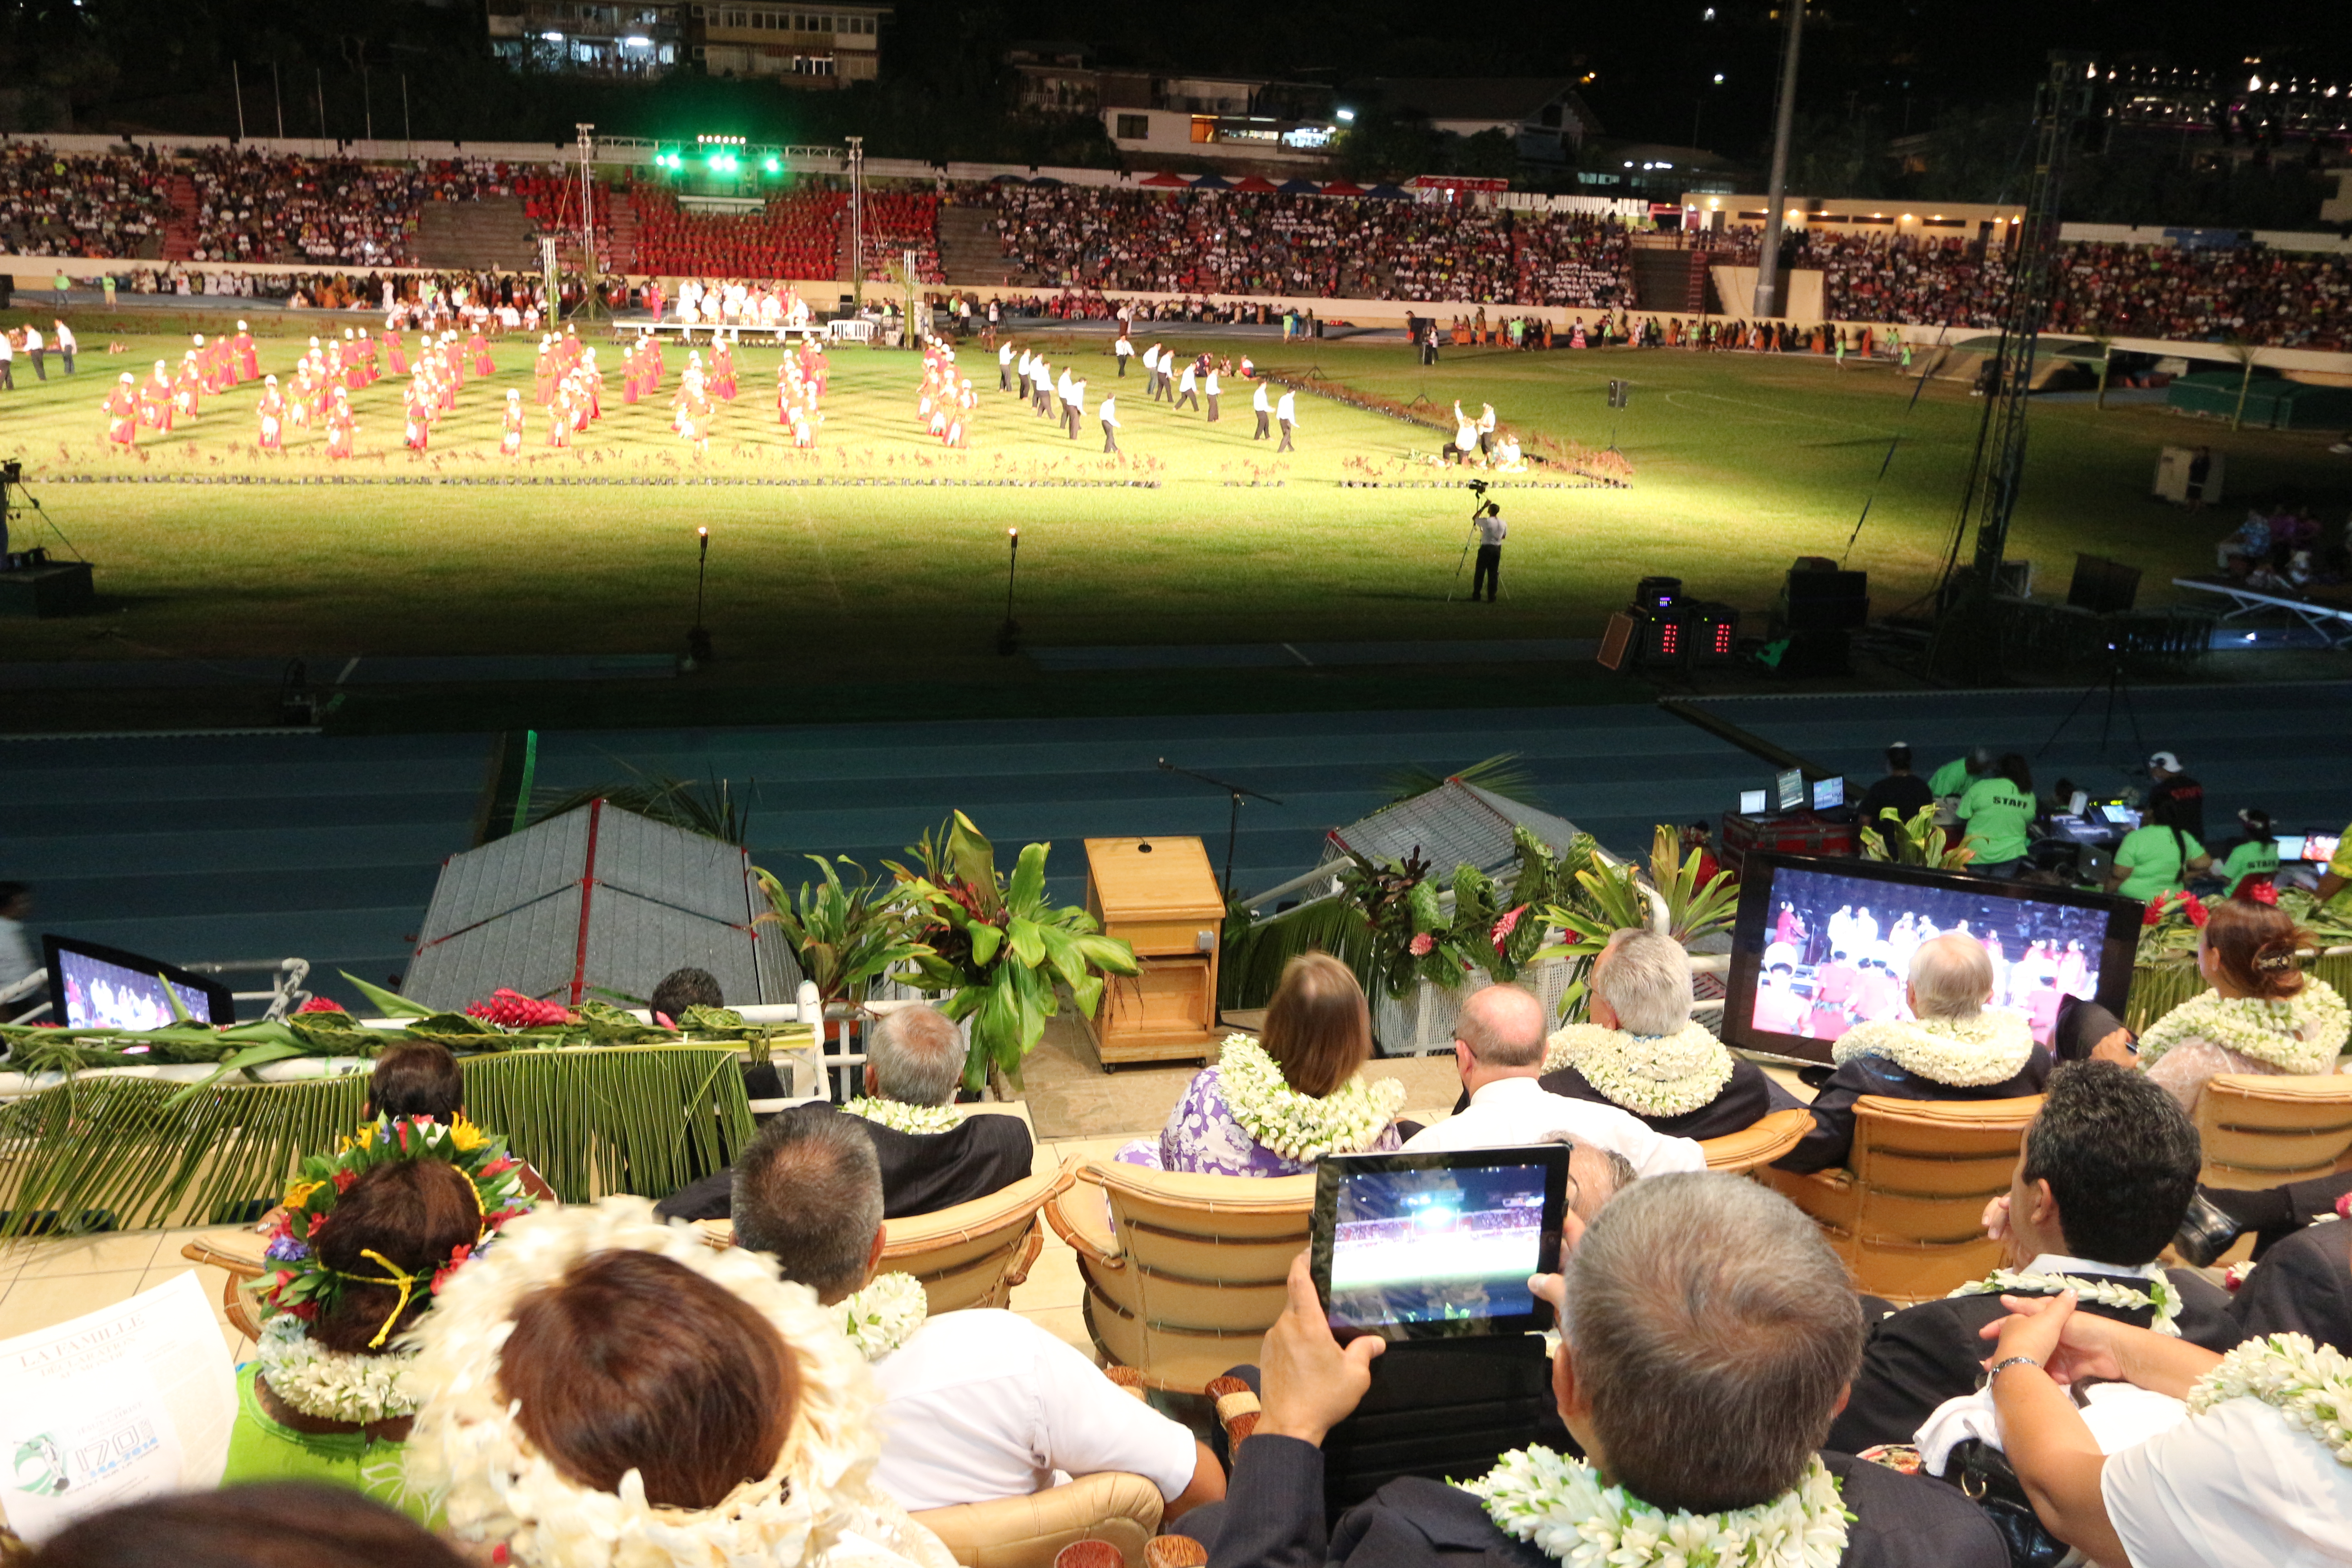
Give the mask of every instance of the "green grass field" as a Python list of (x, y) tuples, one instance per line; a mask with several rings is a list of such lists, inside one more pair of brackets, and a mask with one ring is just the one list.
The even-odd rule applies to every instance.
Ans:
[[(470, 381), (423, 459), (399, 448), (399, 388), (391, 377), (358, 395), (360, 457), (330, 466), (310, 432), (276, 460), (257, 455), (253, 388), (209, 402), (201, 419), (129, 459), (105, 451), (100, 402), (119, 370), (176, 355), (185, 339), (117, 335), (128, 353), (110, 356), (93, 322), (78, 374), (34, 384), (21, 357), (15, 393), (0, 395), (0, 455), (19, 456), (46, 513), (98, 567), (104, 619), (0, 624), (7, 658), (673, 651), (693, 616), (696, 526), (711, 528), (708, 622), (729, 656), (810, 678), (913, 679), (987, 662), (1004, 602), (1007, 526), (1022, 529), (1018, 614), (1030, 645), (1591, 636), (1647, 573), (1679, 574), (1692, 594), (1761, 610), (1796, 555), (1842, 556), (1893, 437), (1902, 439), (1851, 556), (1887, 610), (1926, 591), (1946, 546), (1981, 405), (1958, 386), (1934, 384), (1917, 402), (1889, 369), (1666, 351), (1455, 352), (1426, 370), (1404, 348), (1246, 344), (1276, 374), (1308, 371), (1394, 399), (1488, 401), (1521, 430), (1625, 452), (1635, 470), (1630, 489), (1528, 489), (1504, 496), (1512, 531), (1500, 605), (1448, 603), (1470, 504), (1459, 490), (1341, 488), (1342, 479), (1429, 477), (1439, 433), (1303, 395), (1299, 453), (1283, 460), (1252, 439), (1247, 395), (1229, 383), (1220, 426), (1140, 401), (1140, 372), (1113, 383), (1104, 339), (1044, 335), (1054, 356), (1120, 390), (1126, 465), (1103, 459), (1091, 411), (1076, 443), (995, 391), (992, 357), (966, 351), (984, 395), (969, 453), (946, 454), (919, 428), (912, 353), (840, 350), (817, 454), (793, 454), (773, 424), (776, 350), (740, 353), (741, 398), (719, 418), (709, 459), (698, 462), (667, 427), (682, 351), (654, 403), (618, 408), (617, 351), (608, 350), (609, 413), (569, 454), (546, 453), (535, 406), (520, 465), (495, 454), (505, 387), (530, 389), (530, 344), (500, 344), (494, 382)], [(2158, 446), (2205, 439), (2228, 454), (2231, 495), (2341, 492), (2347, 470), (2317, 437), (2187, 425), (2156, 408), (2035, 407), (2027, 482), (2009, 553), (2033, 559), (2061, 594), (2076, 550), (2141, 564), (2153, 599), (2171, 574), (2201, 569), (2237, 510), (2193, 518), (2147, 498)], [(259, 474), (373, 480), (618, 479), (618, 484), (369, 483), (222, 486), (149, 479)], [(1034, 488), (732, 482), (815, 479), (1017, 479)], [(288, 371), (300, 340), (262, 339), (264, 370)], [(1053, 488), (1051, 480), (1150, 479), (1149, 489)], [(1605, 406), (1611, 376), (1633, 383), (1630, 409)], [(18, 545), (55, 537), (20, 516)]]

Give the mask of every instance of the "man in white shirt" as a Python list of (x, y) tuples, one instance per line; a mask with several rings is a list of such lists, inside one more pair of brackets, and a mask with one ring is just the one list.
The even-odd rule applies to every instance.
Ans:
[(1117, 360), (1117, 375), (1121, 378), (1126, 374), (1129, 359), (1133, 357), (1135, 349), (1123, 326), (1114, 346), (1114, 353)]
[(68, 326), (61, 320), (55, 320), (53, 323), (55, 345), (61, 358), (66, 373), (69, 375), (75, 374), (75, 356), (78, 351), (78, 342)]
[(1207, 373), (1203, 387), (1206, 401), (1205, 423), (1216, 423), (1219, 417), (1220, 378), (1218, 369), (1213, 365)]
[(1054, 415), (1057, 421), (1066, 425), (1072, 395), (1073, 378), (1069, 370), (1066, 367), (1059, 372), (1054, 389), (1059, 404)]
[(1065, 397), (1065, 413), (1068, 436), (1073, 441), (1078, 438), (1085, 411), (1086, 380), (1082, 377), (1071, 378)]
[(1618, 1107), (1551, 1095), (1537, 1080), (1544, 1069), (1546, 1022), (1544, 1006), (1530, 994), (1515, 986), (1493, 985), (1475, 993), (1464, 1002), (1455, 1025), (1454, 1055), (1469, 1104), (1448, 1119), (1428, 1125), (1403, 1144), (1403, 1152), (1420, 1152), (1513, 1146), (1565, 1141), (1611, 1150), (1623, 1156), (1642, 1177), (1706, 1169), (1704, 1151), (1692, 1140), (1664, 1136)]
[(1173, 406), (1180, 409), (1189, 401), (1197, 410), (1200, 406), (1195, 365), (1188, 361), (1182, 367), (1178, 383), (1178, 389)]
[[(877, 1484), (910, 1511), (1029, 1495), (1053, 1484), (1055, 1477), (1120, 1471), (1144, 1476), (1161, 1491), (1170, 1519), (1224, 1495), (1224, 1475), (1214, 1458), (1187, 1430), (1111, 1382), (1086, 1355), (1017, 1313), (969, 1308), (922, 1321), (908, 1333), (877, 1322), (864, 1343), (882, 1395)], [(870, 1284), (884, 1245), (881, 1178), (870, 1139), (845, 1115), (800, 1112), (773, 1118), (737, 1160), (732, 1211), (737, 1246), (773, 1257), (783, 1279), (809, 1286), (827, 1306), (840, 1305)]]
[(5, 330), (0, 330), (0, 390), (14, 390), (13, 369), (14, 349), (13, 341)]
[(1045, 416), (1049, 409), (1052, 391), (1050, 364), (1042, 353), (1033, 358), (1031, 368), (1031, 402), (1034, 414), (1041, 417)]
[(1479, 541), (1476, 554), (1471, 599), (1476, 602), (1483, 584), (1487, 602), (1494, 602), (1499, 588), (1499, 568), (1502, 547), (1507, 536), (1507, 523), (1501, 516), (1498, 504), (1489, 500), (1479, 511), (1474, 523)]
[(35, 325), (28, 321), (24, 330), (25, 335), (24, 349), (35, 370), (37, 379), (46, 382), (46, 372), (44, 364), (45, 345), (41, 335)]
[(1157, 353), (1157, 386), (1153, 395), (1156, 400), (1172, 401), (1173, 363), (1174, 359), (1173, 351), (1155, 344), (1154, 349)]
[(1008, 341), (998, 349), (998, 357), (1000, 368), (1000, 390), (1009, 392), (1013, 389), (1013, 372), (1014, 358), (1013, 345)]
[(1105, 455), (1118, 455), (1120, 450), (1117, 443), (1116, 433), (1121, 425), (1116, 416), (1116, 399), (1114, 395), (1107, 395), (1100, 402), (1097, 411), (1105, 439)]
[(1286, 388), (1277, 401), (1276, 414), (1280, 429), (1280, 440), (1276, 452), (1289, 452), (1294, 450), (1292, 437), (1295, 427), (1295, 392)]
[(1273, 405), (1268, 395), (1266, 384), (1259, 379), (1255, 384), (1251, 405), (1256, 418), (1253, 440), (1261, 440), (1270, 438), (1270, 426)]
[[(25, 923), (31, 908), (30, 889), (21, 882), (0, 882), (0, 994), (20, 982), (40, 966)], [(23, 1009), (10, 1008), (0, 1011), (0, 1017)]]

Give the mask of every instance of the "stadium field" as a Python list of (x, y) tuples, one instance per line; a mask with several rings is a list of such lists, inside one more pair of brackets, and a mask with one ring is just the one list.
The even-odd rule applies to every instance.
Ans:
[[(1227, 383), (1221, 425), (1142, 402), (1140, 371), (1113, 381), (1107, 337), (1048, 331), (1027, 339), (1089, 374), (1089, 413), (1076, 442), (995, 390), (994, 360), (974, 342), (962, 353), (983, 394), (968, 453), (944, 453), (916, 416), (914, 353), (836, 350), (818, 451), (793, 454), (773, 423), (776, 349), (747, 345), (738, 358), (741, 391), (700, 460), (668, 431), (667, 405), (685, 357), (673, 342), (657, 398), (621, 408), (616, 350), (607, 349), (608, 413), (568, 454), (545, 449), (525, 340), (496, 344), (497, 377), (468, 382), (422, 458), (400, 448), (400, 385), (390, 376), (357, 395), (358, 457), (330, 465), (318, 432), (297, 432), (283, 457), (257, 454), (253, 386), (207, 402), (201, 419), (128, 458), (105, 450), (100, 402), (120, 371), (177, 354), (185, 338), (103, 333), (89, 323), (78, 375), (35, 381), (20, 356), (15, 393), (0, 393), (0, 456), (18, 456), (46, 514), (98, 568), (107, 620), (6, 624), (0, 640), (9, 658), (673, 651), (693, 618), (695, 528), (711, 529), (707, 622), (732, 659), (785, 662), (804, 675), (908, 679), (990, 663), (1005, 604), (1006, 529), (1022, 530), (1017, 611), (1028, 646), (1591, 637), (1643, 574), (1679, 574), (1692, 594), (1762, 610), (1796, 555), (1845, 556), (1858, 513), (1877, 489), (1849, 563), (1869, 570), (1880, 611), (1919, 596), (1939, 568), (1981, 406), (1958, 384), (1933, 384), (1920, 399), (1887, 367), (1675, 351), (1454, 351), (1427, 369), (1405, 347), (1164, 335), (1171, 347), (1253, 353), (1273, 375), (1318, 374), (1392, 404), (1488, 401), (1528, 437), (1621, 449), (1633, 467), (1629, 488), (1598, 488), (1541, 463), (1501, 496), (1512, 531), (1499, 605), (1449, 602), (1471, 506), (1465, 492), (1411, 486), (1458, 477), (1427, 464), (1445, 436), (1379, 413), (1302, 395), (1297, 455), (1254, 441), (1246, 386)], [(2158, 447), (2205, 439), (2228, 455), (2231, 498), (2341, 486), (2324, 438), (2188, 424), (2155, 407), (2041, 402), (2011, 554), (2034, 560), (2060, 592), (2077, 550), (2141, 565), (2154, 598), (2169, 574), (2204, 568), (2235, 510), (2192, 518), (2147, 497)], [(508, 386), (520, 387), (530, 416), (523, 461), (497, 456), (498, 419)], [(1104, 459), (1091, 405), (1118, 389), (1126, 462)], [(289, 373), (300, 339), (260, 339), (263, 370)], [(58, 540), (29, 515), (19, 520), (17, 546)], [(1607, 407), (1609, 379), (1631, 382), (1631, 407)], [(196, 483), (267, 476), (333, 483)]]

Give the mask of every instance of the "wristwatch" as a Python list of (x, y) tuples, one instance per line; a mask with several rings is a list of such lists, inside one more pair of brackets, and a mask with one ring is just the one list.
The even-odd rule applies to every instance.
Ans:
[(2023, 1365), (2041, 1369), (2043, 1363), (2032, 1357), (2022, 1355), (2014, 1355), (1998, 1361), (1989, 1368), (1986, 1376), (1986, 1386), (1990, 1386), (2000, 1373), (2012, 1366)]

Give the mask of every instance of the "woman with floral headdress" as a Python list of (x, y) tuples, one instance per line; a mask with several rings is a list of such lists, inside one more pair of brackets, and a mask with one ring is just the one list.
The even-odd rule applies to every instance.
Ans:
[(594, 1206), (546, 1210), (510, 1229), (492, 1255), (452, 1279), (443, 1307), (422, 1325), (412, 1377), (424, 1395), (405, 1457), (409, 1481), (441, 1500), (447, 1534), (514, 1568), (690, 1568), (733, 1563), (776, 1568), (952, 1568), (947, 1549), (870, 1482), (878, 1448), (874, 1384), (861, 1354), (807, 1287), (780, 1281), (771, 1260), (737, 1248), (713, 1252), (692, 1232), (657, 1223), (645, 1199), (613, 1197)]
[(1372, 1054), (1369, 1011), (1362, 990), (1347, 966), (1323, 953), (1305, 953), (1289, 960), (1270, 1002), (1262, 1037), (1228, 1037), (1217, 1064), (1194, 1076), (1155, 1143), (1135, 1142), (1119, 1151), (1120, 1162), (1197, 1173), (1269, 1177), (1302, 1173), (1322, 1154), (1394, 1152), (1401, 1144), (1394, 1121), (1405, 1092), (1395, 1079), (1365, 1080), (1360, 1074)]
[(458, 1267), (477, 1256), (501, 1226), (531, 1206), (503, 1143), (460, 1120), (448, 1124), (386, 1117), (362, 1127), (334, 1158), (307, 1160), (275, 1226), (259, 1294), (266, 1311), (254, 1359), (239, 1371), (239, 1415), (231, 1436), (226, 1481), (303, 1479), (349, 1486), (426, 1520), (429, 1500), (406, 1489), (399, 1458), (417, 1404), (406, 1377), (408, 1352), (404, 1341)]
[(2288, 915), (2273, 906), (2234, 900), (2211, 903), (2196, 948), (2198, 970), (2213, 987), (2168, 1012), (2146, 1029), (2138, 1043), (2138, 1065), (2193, 1113), (2207, 1080), (2222, 1074), (2305, 1075), (2333, 1073), (2347, 1039), (2347, 1009), (2344, 999), (2326, 982), (2302, 972), (2296, 954), (2311, 940)]

